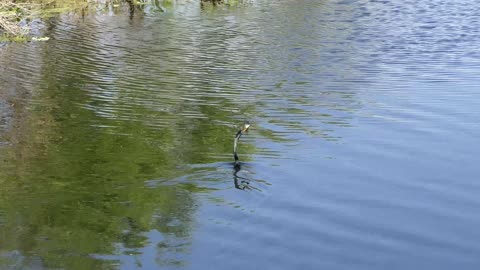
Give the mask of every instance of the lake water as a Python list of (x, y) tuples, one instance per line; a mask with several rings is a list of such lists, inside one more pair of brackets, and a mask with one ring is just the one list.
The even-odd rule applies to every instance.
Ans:
[[(196, 1), (174, 1), (137, 7), (130, 13), (127, 6), (58, 16), (39, 23), (38, 34), (50, 37), (49, 41), (0, 45), (0, 269), (417, 269), (480, 269), (480, 143), (480, 5), (475, 1), (406, 1), (326, 0), (320, 1), (261, 0), (230, 6), (202, 6)], [(239, 139), (240, 170), (234, 170), (232, 152), (234, 135), (245, 119), (253, 124), (248, 134)]]

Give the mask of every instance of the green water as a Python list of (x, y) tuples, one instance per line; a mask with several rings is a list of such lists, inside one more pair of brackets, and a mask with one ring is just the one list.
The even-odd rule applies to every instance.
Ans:
[[(168, 185), (155, 189), (146, 187), (144, 181), (151, 179), (169, 179), (185, 173), (178, 168), (187, 163), (199, 160), (194, 151), (202, 151), (200, 142), (207, 137), (192, 136), (188, 142), (178, 140), (180, 123), (173, 123), (157, 130), (139, 122), (121, 123), (96, 116), (94, 112), (80, 106), (90, 102), (81, 91), (82, 80), (72, 77), (63, 77), (60, 84), (55, 84), (55, 78), (47, 74), (39, 76), (43, 82), (39, 86), (43, 91), (31, 99), (18, 101), (12, 109), (14, 113), (8, 130), (3, 134), (9, 144), (1, 149), (2, 159), (0, 177), (2, 186), (0, 200), (2, 212), (0, 221), (2, 225), (1, 236), (2, 250), (20, 250), (23, 256), (41, 257), (48, 268), (95, 269), (109, 265), (90, 257), (89, 254), (111, 254), (115, 249), (112, 243), (122, 242), (126, 251), (143, 246), (148, 240), (142, 234), (151, 230), (157, 230), (173, 238), (188, 239), (195, 202), (191, 196), (191, 192), (203, 192), (209, 190), (189, 183)], [(200, 130), (212, 140), (219, 137), (220, 130), (202, 129), (202, 123), (188, 124), (188, 129), (195, 133)], [(139, 107), (130, 107), (132, 113), (145, 114), (146, 110)], [(42, 100), (37, 105), (34, 100)], [(222, 148), (222, 144), (212, 146)]]

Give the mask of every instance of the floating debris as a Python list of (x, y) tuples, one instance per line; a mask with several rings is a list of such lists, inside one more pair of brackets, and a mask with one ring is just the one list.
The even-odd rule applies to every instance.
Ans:
[(47, 41), (51, 38), (47, 37), (32, 37), (32, 39), (30, 40), (35, 41)]

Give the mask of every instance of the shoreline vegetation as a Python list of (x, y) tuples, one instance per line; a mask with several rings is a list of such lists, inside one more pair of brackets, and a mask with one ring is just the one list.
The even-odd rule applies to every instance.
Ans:
[(82, 8), (81, 4), (88, 4), (89, 0), (82, 1), (50, 0), (2, 0), (0, 3), (0, 42), (13, 41), (19, 42), (33, 40), (46, 40), (46, 37), (34, 37), (30, 36), (35, 21), (63, 12), (73, 11), (78, 8)]
[[(107, 13), (110, 9), (126, 7), (131, 17), (133, 10), (148, 5), (154, 6), (163, 12), (167, 12), (165, 7), (172, 5), (175, 0), (0, 0), (0, 42), (21, 42), (33, 40), (34, 41), (48, 40), (48, 37), (40, 37), (32, 36), (31, 33), (35, 27), (33, 26), (36, 21), (63, 13), (84, 12), (89, 9), (95, 10), (97, 12), (103, 12)], [(243, 1), (241, 0), (199, 0), (202, 6), (206, 4), (215, 5), (234, 5)]]

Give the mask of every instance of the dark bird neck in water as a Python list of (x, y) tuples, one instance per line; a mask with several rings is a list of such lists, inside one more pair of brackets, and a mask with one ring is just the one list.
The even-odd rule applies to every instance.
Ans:
[(239, 161), (238, 161), (239, 159), (237, 154), (237, 150), (238, 142), (241, 136), (247, 132), (250, 126), (250, 123), (246, 121), (242, 127), (237, 133), (235, 137), (234, 144), (234, 150), (233, 155), (234, 153), (235, 164), (237, 165)]

